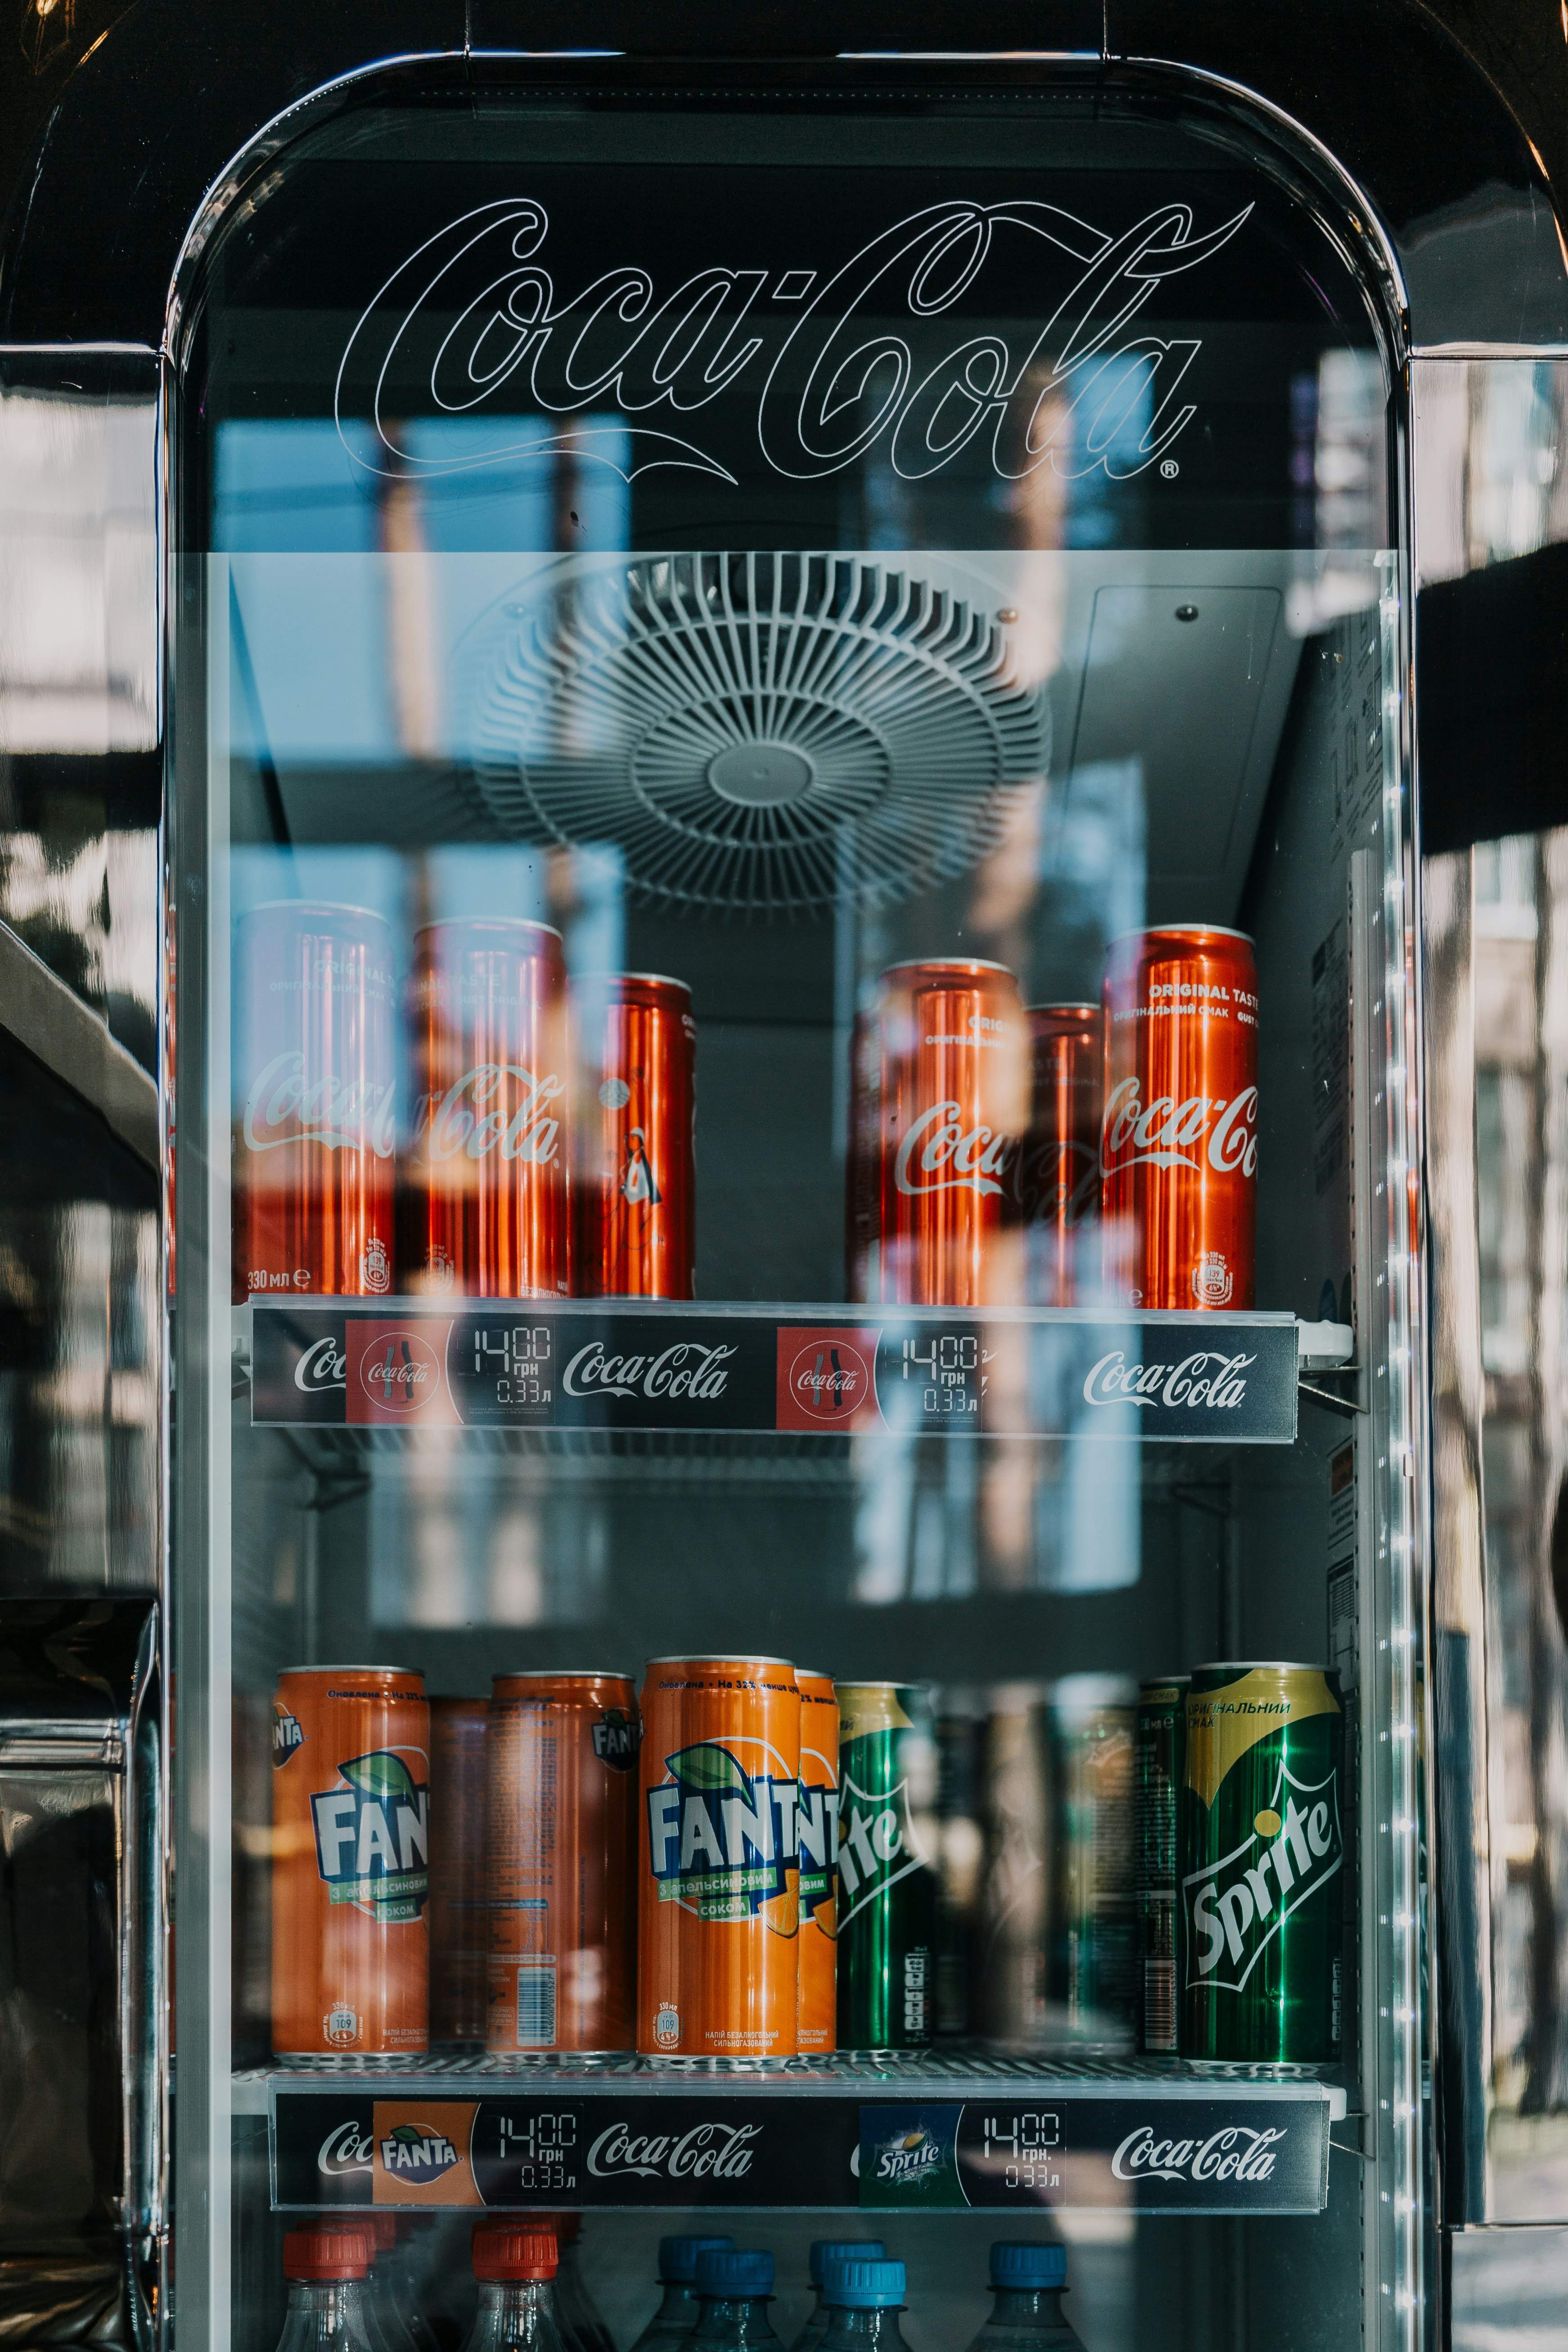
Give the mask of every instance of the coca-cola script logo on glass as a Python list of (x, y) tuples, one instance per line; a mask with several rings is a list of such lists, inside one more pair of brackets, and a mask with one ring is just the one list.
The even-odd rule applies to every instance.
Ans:
[(626, 2122), (617, 2122), (600, 2134), (592, 2144), (587, 2154), (587, 2171), (595, 2178), (614, 2178), (630, 2174), (645, 2179), (694, 2179), (742, 2178), (749, 2171), (755, 2143), (761, 2138), (761, 2125), (731, 2125), (714, 2120), (696, 2124), (681, 2134), (634, 2131)]
[(468, 1070), (445, 1092), (423, 1096), (416, 1106), (416, 1143), (437, 1164), (463, 1156), (476, 1161), (499, 1150), (501, 1159), (545, 1166), (556, 1157), (562, 1122), (549, 1109), (564, 1093), (564, 1081), (553, 1073), (537, 1076), (521, 1066), (483, 1064)]
[(244, 1140), (252, 1152), (264, 1152), (306, 1139), (329, 1149), (370, 1150), (379, 1158), (390, 1158), (395, 1144), (395, 1086), (379, 1086), (370, 1079), (346, 1080), (329, 1075), (308, 1080), (305, 1053), (287, 1051), (273, 1057), (258, 1075), (246, 1101), (243, 1121)]
[(1178, 1103), (1171, 1097), (1159, 1097), (1143, 1106), (1138, 1076), (1122, 1079), (1107, 1100), (1102, 1124), (1100, 1166), (1105, 1177), (1133, 1167), (1187, 1168), (1199, 1172), (1205, 1160), (1216, 1172), (1255, 1177), (1258, 1159), (1258, 1089), (1251, 1086), (1229, 1099), (1194, 1096)]
[(734, 1344), (705, 1345), (697, 1341), (676, 1342), (657, 1354), (609, 1352), (595, 1339), (578, 1350), (567, 1363), (562, 1382), (566, 1394), (576, 1397), (611, 1394), (624, 1398), (636, 1396), (668, 1399), (720, 1397), (727, 1387), (728, 1367), (738, 1352)]
[(1267, 2182), (1273, 2172), (1277, 2152), (1287, 2135), (1284, 2127), (1255, 2128), (1239, 2125), (1225, 2126), (1201, 2138), (1180, 2137), (1164, 2125), (1158, 2129), (1145, 2122), (1126, 2136), (1113, 2153), (1111, 2169), (1115, 2178), (1129, 2180), (1151, 2178), (1165, 2180)]
[[(803, 254), (783, 269), (717, 262), (663, 287), (640, 262), (596, 253), (558, 281), (549, 215), (543, 204), (521, 194), (464, 213), (419, 246), (379, 289), (349, 337), (335, 385), (335, 414), (351, 458), (364, 462), (345, 421), (369, 414), (378, 437), (374, 470), (426, 475), (472, 470), (524, 450), (605, 463), (628, 480), (657, 466), (689, 467), (732, 483), (737, 478), (700, 437), (699, 414), (721, 402), (750, 408), (759, 459), (778, 476), (805, 482), (835, 475), (877, 448), (905, 480), (932, 477), (978, 443), (996, 477), (1018, 481), (1047, 463), (1063, 475), (1136, 476), (1163, 458), (1197, 411), (1178, 395), (1202, 342), (1135, 331), (1137, 318), (1165, 278), (1198, 268), (1237, 236), (1252, 207), (1199, 234), (1191, 205), (1168, 201), (1115, 234), (1039, 199), (950, 200), (924, 207), (876, 232), (830, 275)], [(398, 446), (397, 421), (427, 398), (437, 411), (469, 416), (490, 404), (506, 414), (458, 454), (414, 457)], [(617, 412), (617, 424), (540, 437), (527, 410), (568, 417), (587, 409)], [(1033, 294), (1020, 318), (1019, 279)]]

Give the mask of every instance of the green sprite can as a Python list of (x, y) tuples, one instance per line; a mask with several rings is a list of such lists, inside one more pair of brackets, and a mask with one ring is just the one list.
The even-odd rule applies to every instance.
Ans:
[(1341, 2044), (1343, 1826), (1343, 1718), (1337, 1675), (1320, 1667), (1247, 1661), (1196, 1668), (1185, 1703), (1185, 1748), (1179, 1822), (1181, 2052), (1188, 2059), (1270, 2063), (1327, 2063), (1338, 2058)]
[(929, 2044), (935, 2030), (939, 1886), (935, 1860), (937, 1754), (929, 1694), (921, 1687), (883, 1683), (837, 1684), (840, 1719), (838, 1868), (837, 1916), (837, 2039), (840, 2049), (909, 2049)]
[(1138, 2048), (1144, 2054), (1174, 2053), (1177, 2049), (1175, 1926), (1177, 1882), (1177, 1807), (1183, 1775), (1185, 1700), (1192, 1677), (1182, 1675), (1141, 1683), (1137, 1705), (1134, 1766), (1134, 1861), (1138, 1943), (1141, 1970), (1137, 2006)]

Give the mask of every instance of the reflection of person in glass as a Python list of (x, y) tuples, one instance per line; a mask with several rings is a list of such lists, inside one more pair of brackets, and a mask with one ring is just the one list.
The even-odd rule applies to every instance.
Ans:
[(647, 1152), (645, 1130), (639, 1126), (628, 1129), (626, 1141), (626, 1160), (621, 1185), (622, 1195), (628, 1204), (653, 1206), (662, 1199), (655, 1172)]

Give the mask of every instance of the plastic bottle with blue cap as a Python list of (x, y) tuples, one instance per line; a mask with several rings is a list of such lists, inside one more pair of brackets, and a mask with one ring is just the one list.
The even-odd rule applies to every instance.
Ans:
[(908, 2352), (899, 2325), (899, 2312), (905, 2307), (907, 2283), (905, 2265), (898, 2260), (859, 2257), (830, 2259), (824, 2263), (823, 2290), (828, 2315), (821, 2352)]
[(754, 2352), (754, 2347), (769, 2347), (771, 2352), (784, 2351), (767, 2314), (774, 2285), (774, 2258), (769, 2251), (731, 2249), (705, 2250), (697, 2256), (695, 2284), (700, 2314), (687, 2342), (692, 2352)]
[(695, 2282), (698, 2259), (704, 2252), (732, 2251), (734, 2242), (729, 2235), (676, 2236), (660, 2237), (658, 2274), (663, 2289), (662, 2302), (630, 2349), (637, 2352), (669, 2352), (689, 2336), (700, 2315)]
[(990, 2248), (989, 2276), (994, 2299), (993, 2312), (973, 2339), (967, 2352), (1082, 2352), (1081, 2341), (1060, 2312), (1060, 2297), (1066, 2284), (1066, 2252), (1060, 2244), (1042, 2242), (998, 2242)]
[(879, 2259), (885, 2254), (884, 2242), (875, 2239), (813, 2241), (808, 2251), (808, 2276), (816, 2295), (812, 2311), (790, 2347), (790, 2352), (814, 2352), (823, 2340), (828, 2322), (828, 2309), (823, 2287), (824, 2265), (829, 2259)]

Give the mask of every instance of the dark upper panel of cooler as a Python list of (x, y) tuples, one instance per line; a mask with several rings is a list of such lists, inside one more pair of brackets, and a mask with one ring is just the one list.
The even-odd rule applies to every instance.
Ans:
[(205, 459), (184, 511), (185, 544), (225, 550), (463, 550), (1311, 548), (1321, 536), (1310, 457), (1327, 353), (1372, 350), (1368, 305), (1341, 251), (1280, 189), (1215, 144), (1130, 121), (861, 120), (851, 141), (830, 115), (591, 114), (565, 106), (470, 121), (426, 109), (366, 119), (309, 142), (280, 184), (220, 237), (205, 276), (207, 332), (198, 335), (187, 384)]

